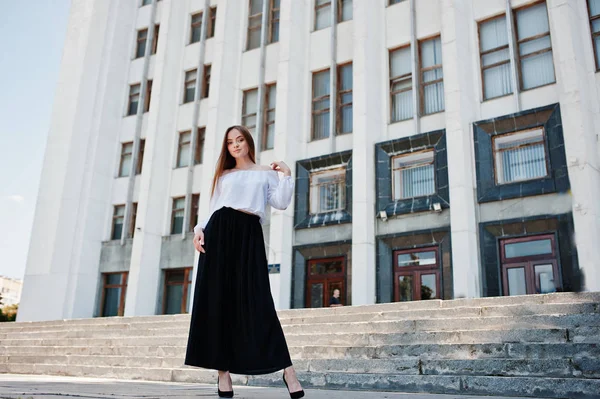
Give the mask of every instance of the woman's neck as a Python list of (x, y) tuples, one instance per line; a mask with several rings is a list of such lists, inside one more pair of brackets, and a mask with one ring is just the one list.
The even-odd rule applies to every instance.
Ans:
[(249, 157), (245, 157), (247, 158), (236, 160), (236, 164), (234, 168), (237, 169), (249, 169), (253, 168), (256, 164), (255, 163), (251, 161)]

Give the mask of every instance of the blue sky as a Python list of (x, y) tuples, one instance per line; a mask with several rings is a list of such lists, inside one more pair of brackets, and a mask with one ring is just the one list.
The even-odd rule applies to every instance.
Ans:
[(0, 231), (0, 275), (16, 278), (23, 278), (28, 253), (34, 213), (56, 85), (59, 71), (69, 12), (70, 0), (0, 0)]

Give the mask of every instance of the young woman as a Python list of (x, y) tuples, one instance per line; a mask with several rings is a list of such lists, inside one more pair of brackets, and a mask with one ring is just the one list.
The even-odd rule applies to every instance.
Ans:
[[(218, 370), (218, 393), (220, 397), (234, 397), (230, 373), (249, 375), (267, 374), (283, 369), (283, 378), (292, 398), (302, 398), (304, 393), (294, 371), (283, 331), (276, 313), (270, 289), (267, 260), (261, 225), (267, 203), (277, 209), (285, 209), (290, 204), (294, 186), (290, 168), (282, 161), (271, 162), (270, 167), (256, 165), (254, 141), (247, 128), (240, 126), (232, 126), (226, 131), (213, 180), (208, 218), (195, 227), (194, 246), (200, 253), (194, 296), (185, 364), (200, 367)], [(277, 172), (283, 172), (284, 177), (280, 180)]]

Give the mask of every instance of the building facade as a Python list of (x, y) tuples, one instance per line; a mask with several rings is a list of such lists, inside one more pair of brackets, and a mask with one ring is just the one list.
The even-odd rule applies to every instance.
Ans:
[(285, 211), (271, 210), (263, 227), (273, 295), (277, 308), (325, 307), (337, 287), (344, 305), (427, 299), (514, 295), (561, 291), (600, 290), (600, 201), (598, 128), (600, 47), (600, 0), (523, 0), (73, 0), (41, 183), (18, 320), (35, 320), (120, 315), (148, 315), (189, 311), (197, 258), (192, 243), (191, 227), (208, 212), (210, 183), (226, 128), (237, 123), (249, 126), (255, 138), (258, 164), (283, 159), (292, 169), (296, 184), (294, 201)]
[(22, 288), (22, 280), (15, 279), (3, 276), (0, 276), (0, 295), (1, 299), (0, 307), (8, 306), (12, 305), (19, 304), (21, 296)]

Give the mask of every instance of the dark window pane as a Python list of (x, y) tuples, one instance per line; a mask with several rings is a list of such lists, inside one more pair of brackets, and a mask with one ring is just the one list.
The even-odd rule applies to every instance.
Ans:
[(398, 255), (398, 267), (415, 266), (432, 265), (436, 264), (436, 251), (427, 251), (429, 252), (406, 253)]
[(312, 308), (316, 308), (323, 307), (323, 284), (321, 283), (316, 283), (311, 285), (311, 306)]
[(530, 241), (508, 244), (505, 245), (505, 257), (510, 258), (548, 254), (552, 254), (552, 243), (550, 239), (545, 239), (541, 240)]
[(114, 224), (113, 225), (113, 233), (111, 238), (112, 240), (116, 240), (121, 239), (122, 235), (123, 225), (123, 221), (121, 220), (115, 220)]
[(556, 287), (557, 285), (554, 278), (553, 268), (553, 264), (545, 264), (541, 265), (535, 265), (534, 267), (535, 275), (536, 293), (541, 294), (556, 292)]
[(167, 282), (172, 283), (176, 282), (180, 282), (183, 283), (185, 274), (184, 270), (175, 270), (171, 271), (167, 271)]
[(412, 276), (399, 276), (398, 279), (399, 279), (398, 283), (399, 287), (399, 301), (413, 301), (413, 293)]
[(166, 303), (165, 310), (165, 314), (177, 314), (181, 313), (181, 308), (183, 297), (183, 285), (168, 285), (166, 291), (166, 297), (165, 299)]
[(107, 274), (107, 285), (120, 285), (122, 280), (122, 274), (118, 273), (114, 274)]
[(436, 274), (428, 274), (426, 275), (421, 275), (421, 300), (433, 299), (437, 299), (437, 295)]
[(343, 273), (343, 261), (334, 261), (332, 262), (325, 262), (313, 263), (311, 266), (310, 275), (321, 275), (328, 274)]
[(105, 291), (105, 295), (103, 307), (103, 312), (102, 316), (108, 317), (113, 316), (117, 316), (118, 314), (120, 297), (121, 295), (121, 288), (106, 288)]

